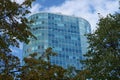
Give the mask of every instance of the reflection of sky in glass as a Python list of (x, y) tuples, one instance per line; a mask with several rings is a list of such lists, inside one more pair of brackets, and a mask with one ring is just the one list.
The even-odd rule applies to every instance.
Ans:
[(45, 12), (41, 13), (35, 14), (29, 17), (29, 19), (36, 20), (29, 26), (31, 27), (31, 31), (37, 38), (37, 40), (31, 39), (31, 41), (28, 45), (24, 45), (23, 52), (23, 57), (25, 57), (29, 56), (29, 54), (36, 52), (40, 55), (43, 53), (44, 49), (48, 48), (46, 47), (50, 47), (59, 55), (52, 57), (51, 56), (50, 62), (53, 64), (55, 64), (63, 67), (66, 68), (69, 66), (73, 66), (77, 68), (75, 69), (79, 69), (81, 68), (81, 64), (79, 64), (79, 60), (83, 59), (83, 58), (82, 54), (86, 53), (87, 49), (87, 40), (84, 34), (88, 32), (85, 31), (90, 31), (90, 26), (88, 22), (82, 18), (72, 17), (74, 16), (68, 16), (60, 14), (44, 13)]

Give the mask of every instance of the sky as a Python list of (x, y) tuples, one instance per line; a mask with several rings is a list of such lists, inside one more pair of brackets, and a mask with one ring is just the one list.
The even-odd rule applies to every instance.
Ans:
[[(116, 12), (119, 12), (120, 14), (119, 6), (119, 2), (120, 0), (37, 0), (33, 2), (32, 7), (33, 8), (30, 8), (31, 13), (30, 15), (41, 12), (41, 11), (44, 12), (59, 13), (66, 15), (74, 16), (79, 17), (81, 17), (85, 19), (91, 24), (91, 29), (93, 33), (95, 31), (97, 26), (96, 24), (98, 23), (99, 17), (104, 17), (108, 14), (110, 13), (113, 14)], [(13, 0), (20, 4), (25, 0)], [(15, 49), (14, 52), (16, 52), (17, 53)], [(100, 15), (97, 14), (100, 13)], [(23, 47), (19, 48), (22, 49), (22, 48)]]
[[(87, 20), (88, 20), (91, 25), (92, 32), (94, 30), (95, 30), (97, 25), (95, 24), (98, 23), (99, 17), (100, 16), (104, 17), (108, 14), (110, 13), (112, 14), (116, 12), (120, 12), (118, 8), (119, 8), (119, 0), (38, 0), (34, 2), (32, 6), (31, 12), (33, 13), (31, 14), (37, 13), (41, 11), (50, 12), (57, 13), (61, 13), (66, 15), (70, 15), (74, 16), (73, 15), (77, 17), (81, 17)], [(100, 15), (97, 14), (100, 13)]]
[[(120, 12), (120, 9), (118, 9), (119, 7), (119, 2), (120, 0), (37, 0), (33, 2), (32, 7), (30, 10), (31, 11), (31, 15), (37, 13), (42, 12), (40, 11), (45, 12), (60, 13), (67, 15), (79, 17), (81, 17), (87, 20), (91, 25), (91, 27), (92, 31), (96, 30), (97, 25), (95, 24), (98, 23), (99, 17), (104, 17), (108, 14), (110, 13), (113, 14), (116, 12)], [(17, 2), (21, 4), (24, 0), (14, 0)], [(100, 15), (97, 14), (100, 13)]]

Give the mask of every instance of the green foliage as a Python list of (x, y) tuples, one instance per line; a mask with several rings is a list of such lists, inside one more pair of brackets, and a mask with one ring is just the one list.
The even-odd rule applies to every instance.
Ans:
[(120, 78), (120, 15), (119, 13), (115, 13), (117, 14), (111, 15), (111, 14), (104, 18), (101, 18), (99, 21), (98, 26), (99, 26), (95, 32), (91, 34), (88, 34), (87, 36), (89, 45), (89, 49), (86, 55), (84, 56), (86, 56), (86, 60), (82, 62), (85, 64), (85, 70), (91, 71), (90, 72), (89, 77), (87, 78), (91, 78), (95, 80), (106, 80), (104, 79), (111, 80), (119, 80)]
[(14, 70), (19, 70), (20, 62), (18, 58), (19, 57), (14, 56), (10, 54), (2, 54), (1, 52), (0, 57), (0, 80), (13, 80), (16, 74), (15, 75)]
[(34, 0), (24, 0), (26, 1), (21, 4), (15, 3), (17, 2), (13, 2), (10, 0), (0, 0), (0, 45), (1, 43), (0, 48), (0, 53), (7, 53), (11, 51), (10, 48), (10, 46), (14, 46), (19, 47), (19, 45), (18, 41), (28, 43), (29, 41), (28, 37), (29, 39), (29, 37), (33, 37), (33, 36), (29, 30), (30, 29), (27, 25), (27, 23), (29, 23), (27, 19), (26, 20), (26, 15), (31, 12), (27, 9), (31, 6), (31, 2)]
[(76, 76), (77, 72), (78, 71), (74, 68), (76, 67), (68, 66), (68, 68), (66, 70), (65, 75), (65, 79), (70, 80), (77, 80), (73, 78)]
[(87, 80), (85, 79), (89, 76), (87, 75), (90, 75), (90, 71), (88, 70), (80, 70), (77, 74), (73, 79), (74, 80)]
[(51, 65), (51, 64), (48, 59), (47, 61), (44, 60), (45, 58), (50, 59), (50, 55), (51, 57), (53, 54), (53, 57), (55, 53), (52, 51), (52, 48), (48, 48), (48, 50), (47, 48), (44, 54), (46, 55), (39, 58), (36, 58), (37, 54), (37, 53), (32, 54), (27, 58), (24, 59), (25, 65), (21, 68), (20, 72), (21, 70), (21, 73), (19, 77), (22, 79), (20, 80), (60, 80), (64, 78), (64, 74), (66, 70), (59, 66), (55, 65)]
[(30, 31), (29, 30), (30, 28), (26, 25), (30, 22), (26, 19), (26, 15), (31, 12), (27, 9), (30, 7), (33, 0), (26, 0), (21, 4), (15, 3), (17, 2), (11, 2), (14, 0), (0, 0), (0, 80), (13, 80), (15, 74), (14, 70), (17, 70), (20, 63), (18, 58), (17, 57), (10, 54), (11, 50), (10, 48), (11, 46), (15, 47), (19, 47), (19, 42), (23, 42), (28, 43), (29, 41), (29, 37), (34, 37)]

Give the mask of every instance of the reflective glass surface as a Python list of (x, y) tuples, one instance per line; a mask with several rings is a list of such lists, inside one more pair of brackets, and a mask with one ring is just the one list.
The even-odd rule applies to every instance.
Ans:
[(37, 38), (37, 40), (33, 39), (31, 39), (30, 43), (26, 45), (25, 43), (24, 46), (24, 52), (23, 57), (27, 57), (30, 54), (34, 52), (38, 52), (40, 56), (43, 53), (46, 48), (51, 47), (54, 49), (52, 50), (58, 53), (59, 54), (55, 57), (51, 57), (51, 60), (50, 60), (52, 64), (56, 64), (61, 66), (65, 68), (69, 67), (67, 66), (73, 66), (77, 68), (75, 69), (81, 69), (81, 67), (80, 60), (84, 59), (83, 54), (85, 54), (87, 50), (87, 47), (88, 45), (86, 36), (84, 36), (85, 34), (90, 33), (90, 24), (85, 19), (72, 16), (63, 15), (59, 14), (47, 13), (39, 13), (31, 16), (28, 18), (34, 20), (34, 22), (28, 25), (31, 27), (31, 31)]

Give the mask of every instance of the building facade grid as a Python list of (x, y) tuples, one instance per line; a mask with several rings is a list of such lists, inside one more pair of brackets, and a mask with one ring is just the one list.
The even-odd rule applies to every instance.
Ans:
[(58, 55), (50, 58), (52, 59), (50, 60), (52, 64), (56, 64), (61, 66), (65, 68), (67, 68), (69, 66), (73, 66), (77, 69), (81, 69), (81, 67), (80, 60), (84, 59), (83, 54), (85, 54), (87, 50), (88, 42), (87, 44), (87, 39), (85, 35), (85, 34), (90, 33), (90, 24), (85, 19), (72, 16), (68, 16), (60, 14), (46, 13), (38, 13), (29, 17), (29, 19), (35, 21), (31, 24), (28, 25), (31, 27), (31, 31), (37, 38), (37, 40), (33, 39), (31, 39), (30, 43), (26, 45), (25, 43), (24, 46), (24, 52), (23, 57), (27, 57), (30, 54), (34, 52), (36, 52), (40, 54), (38, 55), (42, 55), (42, 54), (46, 48), (50, 47), (53, 48), (54, 51), (58, 53)]

